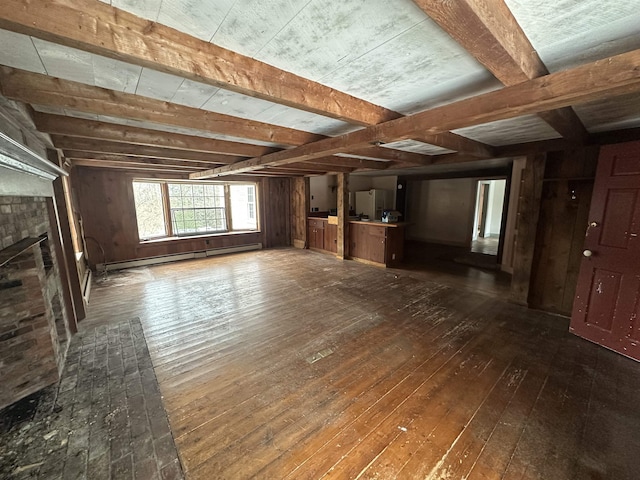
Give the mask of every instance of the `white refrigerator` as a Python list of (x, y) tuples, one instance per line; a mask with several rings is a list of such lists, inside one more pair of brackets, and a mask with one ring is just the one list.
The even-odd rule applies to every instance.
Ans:
[(355, 212), (359, 215), (366, 215), (372, 220), (381, 220), (383, 210), (394, 208), (391, 204), (391, 196), (392, 192), (388, 190), (376, 189), (372, 189), (367, 191), (355, 191)]

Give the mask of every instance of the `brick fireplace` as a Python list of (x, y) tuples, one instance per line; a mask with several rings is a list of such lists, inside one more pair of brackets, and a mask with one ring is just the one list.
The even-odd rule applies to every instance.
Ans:
[(0, 391), (0, 409), (58, 380), (63, 367), (70, 337), (68, 317), (62, 299), (62, 289), (57, 258), (48, 238), (49, 229), (47, 199), (40, 197), (0, 196), (0, 382), (3, 387)]

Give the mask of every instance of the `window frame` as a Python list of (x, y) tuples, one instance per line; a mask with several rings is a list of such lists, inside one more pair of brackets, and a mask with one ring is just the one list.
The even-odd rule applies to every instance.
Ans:
[[(189, 238), (217, 236), (244, 233), (261, 233), (261, 221), (259, 211), (259, 186), (258, 182), (243, 181), (229, 181), (225, 182), (215, 181), (196, 181), (164, 179), (132, 178), (132, 190), (134, 183), (155, 183), (160, 184), (165, 230), (165, 235), (155, 236), (147, 238), (141, 237), (137, 221), (138, 212), (134, 201), (132, 206), (136, 216), (136, 225), (138, 237), (140, 243), (148, 243), (162, 241), (175, 240)], [(175, 233), (171, 213), (171, 205), (169, 191), (169, 184), (212, 185), (222, 185), (224, 188), (224, 200), (225, 228), (222, 230), (214, 230), (202, 232), (192, 232), (179, 234)], [(253, 186), (254, 199), (252, 203), (255, 209), (256, 229), (232, 229), (233, 224), (232, 219), (233, 213), (230, 190), (231, 185), (240, 185)]]

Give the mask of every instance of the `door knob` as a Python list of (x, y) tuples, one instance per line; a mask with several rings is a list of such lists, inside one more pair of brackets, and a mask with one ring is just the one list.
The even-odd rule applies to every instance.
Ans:
[(593, 254), (594, 253), (590, 250), (587, 249), (583, 251), (583, 256), (586, 257), (591, 257)]

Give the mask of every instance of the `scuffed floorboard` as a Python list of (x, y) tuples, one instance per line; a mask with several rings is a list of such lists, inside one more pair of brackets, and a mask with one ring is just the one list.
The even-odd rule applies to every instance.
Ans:
[(189, 479), (229, 478), (300, 479), (331, 478), (418, 478), (443, 479), (482, 478), (567, 479), (572, 478), (635, 479), (640, 468), (640, 365), (569, 334), (567, 319), (529, 310), (467, 289), (445, 286), (430, 280), (428, 271), (377, 268), (308, 251), (283, 248), (153, 267), (124, 286), (95, 287), (87, 325), (103, 323), (114, 315), (140, 316), (182, 464)]

